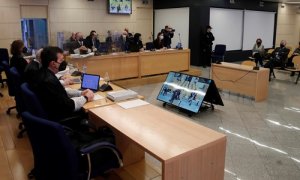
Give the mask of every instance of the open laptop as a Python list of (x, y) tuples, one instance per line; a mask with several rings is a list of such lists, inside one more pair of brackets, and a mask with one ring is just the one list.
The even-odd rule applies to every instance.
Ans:
[(91, 74), (82, 74), (82, 79), (81, 86), (80, 90), (90, 89), (91, 90), (94, 92), (98, 91), (99, 87), (100, 76), (99, 75)]

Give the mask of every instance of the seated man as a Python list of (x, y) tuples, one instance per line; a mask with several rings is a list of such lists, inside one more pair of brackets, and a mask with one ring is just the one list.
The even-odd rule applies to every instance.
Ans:
[[(39, 70), (42, 66), (40, 57), (43, 49), (42, 48), (38, 50), (36, 54), (36, 58), (27, 65), (25, 69), (24, 77), (25, 81), (29, 83), (33, 81), (34, 82), (38, 74)], [(65, 77), (61, 77), (61, 75), (57, 75), (60, 73), (58, 72), (59, 73), (56, 73), (57, 78), (60, 80), (61, 84), (65, 86), (68, 85), (73, 84), (73, 82), (71, 78), (64, 76)], [(66, 67), (67, 64), (64, 60), (63, 62), (60, 66), (59, 72), (63, 71), (67, 68)]]
[(69, 53), (72, 54), (83, 54), (90, 53), (91, 51), (91, 49), (88, 49), (84, 44), (84, 39), (82, 33), (78, 32), (75, 35), (75, 41), (71, 42), (69, 49)]
[(270, 76), (273, 72), (273, 68), (276, 67), (281, 67), (279, 68), (284, 69), (287, 58), (288, 55), (290, 50), (286, 48), (286, 41), (284, 40), (282, 40), (280, 44), (280, 47), (277, 47), (272, 53), (270, 59), (264, 66), (266, 68), (270, 68)]
[(84, 46), (87, 48), (91, 49), (93, 51), (98, 51), (100, 44), (100, 40), (99, 42), (98, 36), (95, 30), (93, 30), (90, 33), (90, 35), (86, 37), (85, 41), (84, 39)]
[(63, 61), (63, 52), (60, 48), (56, 47), (45, 47), (41, 53), (41, 60), (42, 66), (37, 73), (38, 74), (35, 79), (35, 81), (30, 81), (28, 82), (31, 88), (37, 95), (40, 100), (43, 107), (49, 116), (49, 119), (60, 120), (72, 116), (80, 111), (83, 105), (87, 102), (93, 100), (94, 95), (92, 91), (90, 90), (81, 91), (77, 90), (66, 90), (55, 75), (59, 70), (59, 68)]

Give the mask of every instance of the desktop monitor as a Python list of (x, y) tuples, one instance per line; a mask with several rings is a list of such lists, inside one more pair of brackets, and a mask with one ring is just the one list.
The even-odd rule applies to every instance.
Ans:
[(198, 112), (203, 102), (206, 95), (208, 89), (212, 80), (204, 78), (177, 72), (169, 72), (165, 82), (164, 82), (159, 94), (157, 97), (158, 100), (168, 103), (189, 111), (196, 113)]
[(132, 0), (108, 0), (108, 12), (111, 14), (132, 14)]

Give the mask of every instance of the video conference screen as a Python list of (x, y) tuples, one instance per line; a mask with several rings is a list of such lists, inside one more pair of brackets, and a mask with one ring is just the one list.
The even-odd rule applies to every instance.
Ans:
[(199, 77), (176, 72), (169, 72), (165, 82), (164, 83), (158, 96), (157, 97), (158, 100), (177, 106), (186, 110), (196, 113), (198, 112), (202, 104), (207, 91), (209, 86), (211, 82), (211, 80)]
[(132, 12), (132, 0), (108, 0), (108, 10), (110, 14), (131, 14)]

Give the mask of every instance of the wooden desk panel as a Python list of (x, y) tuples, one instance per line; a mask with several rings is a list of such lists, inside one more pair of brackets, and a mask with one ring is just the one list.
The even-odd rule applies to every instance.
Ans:
[(223, 179), (224, 175), (226, 140), (225, 135), (219, 133), (195, 123), (189, 120), (167, 111), (153, 105), (147, 105), (126, 110), (115, 104), (114, 105), (91, 109), (90, 111), (90, 119), (95, 123), (99, 125), (108, 125), (113, 129), (116, 135), (117, 146), (123, 154), (125, 160), (124, 167), (140, 161), (143, 157), (141, 152), (147, 152), (162, 162), (162, 178), (166, 180), (182, 179), (186, 180), (195, 179), (199, 180), (204, 179)]
[(222, 62), (222, 64), (212, 64), (212, 78), (215, 82), (218, 88), (227, 90), (245, 95), (254, 97), (256, 101), (261, 101), (266, 99), (268, 95), (268, 90), (269, 80), (268, 82), (269, 74), (269, 69), (264, 68), (260, 68), (260, 70), (252, 70), (253, 67), (249, 66), (242, 65)]
[(137, 78), (139, 75), (139, 61), (138, 63), (139, 58), (138, 53), (128, 54), (122, 53), (124, 54), (116, 55), (109, 55), (97, 56), (89, 57), (81, 59), (71, 59), (70, 62), (76, 65), (78, 64), (79, 68), (81, 68), (85, 64), (87, 67), (87, 73), (101, 75), (99, 76), (104, 77), (106, 72), (108, 72), (111, 81), (112, 80), (120, 79), (133, 78)]
[(81, 69), (84, 64), (87, 66), (87, 73), (101, 75), (99, 76), (104, 77), (105, 73), (108, 72), (111, 80), (116, 80), (132, 78), (140, 78), (144, 76), (169, 73), (167, 72), (172, 71), (182, 71), (189, 70), (190, 66), (190, 49), (184, 50), (169, 50), (150, 52), (126, 53), (117, 53), (108, 55), (96, 56), (84, 58), (73, 58), (67, 57), (68, 61)]
[(149, 52), (141, 53), (140, 60), (141, 76), (153, 75), (158, 74), (167, 73), (170, 71), (184, 71), (189, 70), (190, 64), (190, 50), (186, 49), (188, 50), (170, 50), (154, 52)]

